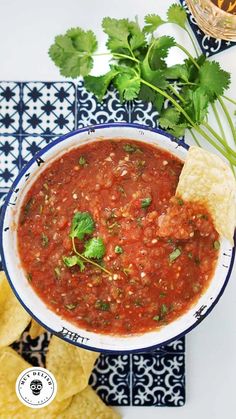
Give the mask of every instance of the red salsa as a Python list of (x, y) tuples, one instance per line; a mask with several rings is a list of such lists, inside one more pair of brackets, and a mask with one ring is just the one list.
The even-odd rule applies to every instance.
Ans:
[(68, 152), (53, 162), (38, 177), (27, 194), (21, 210), (18, 228), (18, 244), (22, 265), (32, 286), (41, 298), (53, 311), (84, 329), (104, 333), (125, 335), (153, 330), (176, 319), (189, 309), (207, 287), (213, 275), (219, 248), (218, 234), (214, 228), (211, 217), (202, 205), (184, 202), (179, 197), (174, 197), (183, 162), (171, 154), (152, 145), (120, 139), (99, 141), (81, 146)]

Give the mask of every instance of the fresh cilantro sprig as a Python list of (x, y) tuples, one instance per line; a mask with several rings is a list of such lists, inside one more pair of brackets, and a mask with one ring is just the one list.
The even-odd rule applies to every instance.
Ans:
[(95, 229), (95, 225), (93, 220), (91, 216), (88, 212), (76, 212), (73, 217), (71, 225), (70, 233), (70, 237), (72, 240), (72, 245), (74, 253), (72, 256), (64, 256), (63, 259), (65, 265), (70, 268), (75, 266), (79, 266), (81, 273), (85, 268), (85, 263), (89, 263), (95, 266), (109, 275), (113, 274), (103, 266), (102, 266), (94, 261), (93, 259), (101, 260), (105, 253), (105, 246), (102, 237), (93, 237), (83, 243), (84, 247), (84, 251), (80, 254), (76, 248), (75, 239), (84, 240), (85, 236), (93, 233)]
[[(188, 28), (186, 10), (178, 4), (173, 4), (169, 8), (165, 19), (156, 14), (150, 14), (145, 17), (145, 24), (142, 29), (136, 20), (103, 18), (102, 27), (107, 37), (106, 45), (112, 58), (110, 69), (106, 74), (97, 77), (89, 74), (93, 65), (93, 58), (97, 55), (103, 55), (96, 53), (97, 43), (94, 33), (90, 31), (86, 32), (79, 28), (69, 30), (65, 35), (57, 36), (48, 53), (63, 75), (73, 77), (83, 76), (86, 88), (97, 96), (102, 101), (111, 83), (117, 88), (121, 101), (140, 99), (147, 102), (151, 102), (157, 110), (159, 125), (168, 132), (177, 137), (182, 136), (188, 128), (199, 146), (200, 141), (196, 134), (207, 141), (230, 161), (231, 167), (236, 166), (236, 153), (227, 142), (215, 102), (219, 102), (229, 124), (236, 145), (236, 131), (233, 125), (232, 119), (224, 103), (224, 99), (232, 100), (224, 96), (225, 91), (230, 85), (230, 74), (222, 69), (216, 61), (208, 61), (204, 55), (199, 55), (197, 48)], [(156, 36), (157, 31), (166, 23), (176, 24), (189, 35), (196, 51), (196, 58), (192, 56), (186, 48), (170, 36)], [(167, 58), (172, 47), (178, 47), (187, 56), (183, 63), (169, 66)], [(220, 132), (220, 134), (209, 125), (207, 119), (210, 107), (212, 107)]]

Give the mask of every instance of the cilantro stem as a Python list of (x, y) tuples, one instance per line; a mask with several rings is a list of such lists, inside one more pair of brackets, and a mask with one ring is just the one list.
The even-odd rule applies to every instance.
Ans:
[(186, 31), (191, 41), (194, 48), (195, 52), (197, 56), (198, 57), (199, 57), (199, 53), (197, 49), (196, 45), (190, 31), (189, 31), (187, 27), (185, 27), (185, 31)]
[(186, 103), (185, 99), (179, 94), (171, 84), (169, 84), (168, 88), (172, 91), (177, 98), (183, 103)]
[(236, 105), (236, 101), (232, 99), (227, 96), (223, 95), (222, 97), (230, 102), (235, 105)]
[(113, 56), (124, 58), (131, 60), (137, 63), (140, 63), (140, 61), (133, 56), (134, 57), (130, 56), (126, 55), (127, 54), (116, 53), (112, 53)]
[[(224, 149), (221, 148), (206, 132), (197, 125), (194, 122), (187, 113), (180, 105), (176, 100), (172, 98), (169, 94), (155, 86), (145, 80), (141, 78), (140, 77), (140, 82), (146, 85), (152, 89), (155, 90), (168, 100), (184, 115), (186, 119), (195, 130), (201, 135), (214, 147), (223, 155), (227, 158), (226, 159), (234, 165), (236, 165), (236, 160), (233, 159), (233, 157), (229, 156)], [(223, 141), (222, 138), (221, 141)]]
[(236, 132), (235, 128), (233, 124), (232, 118), (231, 118), (227, 108), (225, 105), (225, 104), (221, 97), (218, 97), (218, 99), (221, 105), (222, 109), (223, 109), (229, 124), (234, 139), (235, 145), (236, 143)]
[(177, 43), (176, 42), (176, 46), (186, 54), (192, 62), (198, 69), (199, 71), (200, 67), (192, 55), (188, 52), (186, 48), (181, 45)]
[(106, 274), (111, 275), (112, 275), (112, 273), (100, 265), (90, 259), (87, 258), (83, 255), (78, 252), (75, 245), (74, 237), (72, 237), (72, 243), (73, 249), (75, 253), (76, 254), (82, 259), (88, 263), (89, 263), (95, 266), (106, 273)]
[(195, 142), (200, 148), (201, 146), (196, 136), (193, 131), (194, 130), (190, 130), (189, 128), (189, 131)]
[(233, 153), (232, 154), (236, 159), (236, 152), (230, 147), (229, 146), (219, 135), (206, 121), (201, 123), (203, 124), (202, 125), (217, 139), (220, 143), (222, 145), (227, 149), (229, 153)]

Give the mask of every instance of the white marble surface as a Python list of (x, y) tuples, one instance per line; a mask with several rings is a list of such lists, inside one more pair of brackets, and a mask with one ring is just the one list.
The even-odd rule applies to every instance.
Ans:
[[(101, 44), (105, 43), (105, 37), (101, 29), (100, 22), (104, 16), (119, 17), (133, 17), (137, 15), (142, 23), (144, 16), (149, 13), (163, 13), (172, 2), (171, 0), (160, 1), (154, 0), (137, 1), (133, 0), (41, 0), (37, 3), (30, 0), (0, 0), (0, 80), (46, 80), (51, 81), (62, 80), (57, 69), (47, 56), (47, 51), (55, 35), (62, 33), (70, 27), (79, 26), (93, 29), (96, 33)], [(236, 358), (236, 270), (234, 266), (234, 272), (223, 296), (211, 314), (195, 329), (187, 336), (186, 361), (186, 386), (187, 394), (185, 407), (179, 408), (124, 408), (118, 409), (125, 419), (153, 418), (170, 419), (210, 419), (232, 419), (236, 418), (235, 394)], [(233, 96), (236, 91), (236, 48), (232, 48), (216, 56), (224, 68), (234, 73), (229, 95)], [(190, 47), (187, 38), (173, 27), (165, 27), (166, 34), (172, 31), (186, 47)], [(101, 71), (106, 65), (105, 61), (101, 58), (95, 69)], [(176, 56), (172, 55), (171, 59), (175, 60)]]

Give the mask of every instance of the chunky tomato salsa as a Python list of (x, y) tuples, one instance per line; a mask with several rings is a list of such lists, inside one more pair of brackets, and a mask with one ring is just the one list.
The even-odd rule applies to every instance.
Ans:
[(156, 329), (174, 320), (188, 310), (208, 285), (214, 271), (219, 249), (218, 234), (215, 230), (210, 215), (202, 205), (186, 203), (180, 198), (174, 197), (183, 162), (171, 154), (152, 145), (120, 139), (116, 140), (101, 140), (81, 146), (68, 152), (48, 166), (36, 180), (27, 194), (21, 210), (18, 228), (18, 243), (21, 260), (27, 277), (35, 291), (52, 310), (64, 318), (87, 330), (102, 333), (126, 335)]

